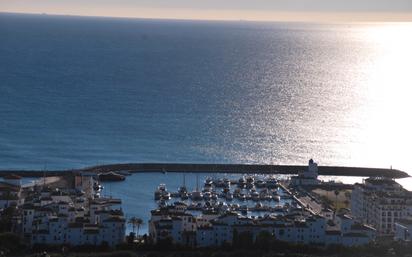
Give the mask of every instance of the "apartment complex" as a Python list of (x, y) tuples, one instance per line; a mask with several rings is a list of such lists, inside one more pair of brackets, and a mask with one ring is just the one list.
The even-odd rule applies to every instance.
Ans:
[(395, 223), (412, 215), (412, 193), (404, 189), (402, 186), (392, 179), (384, 178), (367, 178), (362, 184), (356, 183), (351, 198), (351, 211), (353, 216), (360, 222), (368, 224), (377, 229), (378, 235), (386, 236), (387, 235), (393, 235), (395, 232)]
[(20, 177), (13, 175), (8, 175), (0, 185), (1, 208), (13, 207), (16, 208), (13, 219), (13, 232), (20, 234), (23, 239), (32, 245), (40, 244), (53, 245), (100, 245), (104, 244), (113, 247), (123, 242), (125, 237), (126, 222), (121, 207), (121, 200), (117, 199), (101, 197), (95, 190), (96, 184), (92, 174), (80, 174), (75, 177), (76, 182), (74, 186), (70, 188), (51, 188), (44, 185), (35, 184), (23, 188), (20, 181)]
[(236, 236), (246, 232), (251, 236), (252, 240), (256, 240), (257, 236), (263, 232), (268, 233), (273, 236), (278, 240), (294, 243), (304, 244), (327, 245), (336, 244), (348, 246), (353, 246), (367, 244), (375, 239), (376, 231), (374, 228), (360, 224), (350, 217), (343, 215), (336, 216), (332, 226), (325, 217), (300, 210), (292, 210), (283, 216), (268, 215), (261, 217), (248, 217), (242, 216), (235, 212), (227, 212), (222, 214), (209, 212), (197, 216), (185, 211), (180, 207), (178, 209), (173, 206), (168, 206), (152, 211), (149, 223), (149, 234), (154, 243), (164, 240), (171, 240), (173, 243), (183, 245), (195, 247), (203, 247), (220, 246), (226, 244), (231, 244), (236, 240)]

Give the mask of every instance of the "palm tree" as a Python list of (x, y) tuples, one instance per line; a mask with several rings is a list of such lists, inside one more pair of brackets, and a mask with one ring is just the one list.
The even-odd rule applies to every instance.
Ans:
[(135, 230), (137, 225), (137, 218), (135, 217), (131, 217), (128, 222), (128, 224), (131, 224), (132, 226), (132, 230), (133, 234), (135, 234)]
[(338, 208), (338, 197), (340, 192), (337, 190), (334, 191), (335, 197), (335, 211), (337, 214)]
[[(139, 233), (140, 227), (143, 223), (143, 220), (139, 218), (135, 217), (133, 217), (129, 219), (128, 223), (132, 225), (132, 228), (133, 234), (138, 235)], [(137, 228), (137, 234), (135, 234), (136, 226)]]
[(137, 235), (139, 235), (140, 226), (143, 224), (143, 220), (141, 218), (137, 218), (136, 222), (137, 228)]

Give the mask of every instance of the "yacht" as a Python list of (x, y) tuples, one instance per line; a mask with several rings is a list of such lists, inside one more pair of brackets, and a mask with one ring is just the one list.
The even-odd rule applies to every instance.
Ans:
[(243, 178), (245, 177), (241, 177), (238, 182), (238, 187), (240, 188), (244, 188), (246, 183), (245, 179)]
[(280, 201), (280, 196), (278, 194), (274, 194), (273, 196), (273, 200), (274, 200), (278, 202)]
[(261, 200), (265, 200), (269, 201), (272, 200), (272, 196), (270, 194), (267, 189), (263, 189), (265, 190), (260, 191), (259, 196)]
[(277, 212), (283, 212), (284, 210), (283, 206), (279, 205), (277, 205), (274, 207), (274, 211)]
[(265, 188), (266, 186), (266, 182), (262, 180), (258, 180), (255, 182), (255, 186), (258, 188)]
[(157, 189), (154, 193), (154, 196), (155, 200), (160, 200), (162, 198), (167, 198), (166, 196), (168, 195), (168, 199), (169, 197), (170, 199), (170, 193), (167, 192), (166, 185), (164, 184), (160, 184)]
[(267, 188), (273, 189), (278, 187), (278, 181), (274, 178), (269, 178), (268, 180), (267, 178), (266, 184)]
[(264, 205), (260, 202), (258, 202), (255, 206), (255, 210), (258, 211), (268, 211), (269, 207)]
[(254, 184), (254, 177), (253, 176), (249, 176), (245, 178), (247, 184)]
[(246, 201), (247, 199), (246, 195), (244, 193), (240, 193), (239, 196), (238, 200), (239, 199), (241, 201)]
[(98, 174), (98, 179), (101, 181), (123, 181), (125, 180), (125, 176), (117, 173), (115, 172), (109, 172), (105, 173), (102, 173)]
[(180, 194), (180, 198), (183, 200), (185, 200), (189, 198), (189, 196), (187, 192), (182, 193)]
[(205, 201), (209, 201), (210, 200), (212, 196), (211, 192), (206, 192), (203, 194), (203, 198)]
[(240, 208), (241, 214), (243, 215), (247, 215), (248, 209), (249, 208), (245, 205), (242, 205)]
[(206, 178), (203, 189), (203, 190), (201, 191), (206, 192), (212, 191), (213, 187), (213, 182), (211, 178)]
[(178, 188), (178, 192), (182, 200), (188, 199), (188, 192), (187, 188), (185, 184), (185, 174), (183, 174), (183, 185)]
[(223, 179), (218, 179), (213, 182), (215, 186), (215, 187), (220, 188), (224, 187), (224, 183)]
[(232, 201), (233, 200), (233, 196), (232, 193), (228, 192), (227, 192), (225, 196), (225, 199), (228, 201)]
[(251, 193), (251, 197), (253, 201), (259, 201), (259, 197), (260, 199), (259, 194), (257, 191), (252, 191)]
[(224, 178), (223, 181), (223, 187), (226, 188), (230, 188), (231, 183), (229, 179), (228, 178)]
[(191, 194), (190, 196), (191, 200), (195, 201), (199, 201), (203, 200), (203, 196), (202, 192), (198, 191), (199, 190), (194, 190)]
[(239, 196), (241, 193), (241, 192), (240, 188), (236, 188), (233, 193), (233, 195), (235, 198), (239, 198)]
[(199, 191), (199, 178), (197, 174), (196, 179), (196, 189), (191, 193), (190, 197), (192, 201), (199, 201), (203, 200), (203, 193)]

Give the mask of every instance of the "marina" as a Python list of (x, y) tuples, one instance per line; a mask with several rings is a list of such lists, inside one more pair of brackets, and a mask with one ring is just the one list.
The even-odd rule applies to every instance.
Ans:
[[(134, 217), (139, 212), (139, 217), (146, 221), (150, 218), (149, 210), (153, 210), (163, 206), (178, 204), (192, 213), (199, 214), (203, 212), (218, 212), (224, 210), (230, 210), (249, 217), (260, 217), (272, 212), (278, 215), (283, 215), (292, 210), (298, 210), (300, 206), (290, 192), (285, 189), (280, 182), (290, 180), (290, 175), (247, 174), (225, 173), (213, 173), (167, 172), (163, 173), (147, 172), (134, 173), (122, 182), (102, 182), (103, 188), (101, 195), (105, 197), (123, 198), (123, 208), (126, 218)], [(362, 177), (330, 177), (320, 176), (319, 178), (326, 181), (340, 179), (345, 183), (362, 183)], [(145, 221), (141, 226), (140, 234), (148, 233), (148, 225)], [(253, 186), (246, 182), (246, 178), (254, 178)], [(155, 192), (164, 192), (156, 198)], [(132, 228), (128, 225), (127, 232), (131, 232)], [(258, 192), (254, 194), (256, 198), (252, 198), (252, 192)], [(272, 196), (264, 193), (272, 192)], [(163, 199), (160, 198), (163, 193)]]
[[(228, 201), (224, 198), (220, 197), (216, 200), (205, 201), (203, 198), (196, 201), (189, 198), (191, 193), (195, 192), (202, 193), (203, 182), (208, 178), (236, 180), (243, 176), (241, 174), (207, 173), (179, 173), (175, 172), (161, 173), (155, 173), (149, 172), (145, 173), (135, 173), (130, 176), (123, 182), (102, 182), (103, 188), (101, 194), (106, 197), (123, 198), (123, 209), (127, 219), (139, 213), (139, 217), (146, 221), (150, 218), (149, 210), (159, 208), (160, 200), (155, 200), (155, 192), (158, 188), (160, 184), (165, 184), (167, 190), (170, 194), (170, 199), (164, 202), (171, 205), (175, 202), (183, 202), (189, 209), (193, 208), (192, 212), (200, 213), (207, 202), (217, 204), (225, 202), (227, 207), (232, 206), (239, 209), (245, 205), (248, 207), (248, 216), (255, 216), (263, 215), (265, 211), (257, 211), (253, 210), (259, 202), (259, 201), (247, 200), (245, 195), (245, 200), (240, 200), (235, 197), (232, 201)], [(262, 205), (264, 205), (274, 209), (277, 206), (291, 201), (286, 194), (282, 193), (282, 189), (277, 189), (281, 198), (279, 202), (273, 200), (269, 201), (260, 201)], [(145, 221), (141, 227), (140, 234), (148, 233), (148, 225)], [(187, 199), (176, 195), (179, 191), (187, 191)], [(278, 180), (286, 179), (289, 177), (282, 175), (273, 175)], [(231, 193), (238, 189), (237, 185), (231, 185)], [(214, 187), (216, 192), (222, 193), (223, 188)], [(263, 178), (266, 176), (259, 174), (252, 174), (257, 178)], [(198, 192), (196, 189), (197, 179), (199, 181)], [(127, 232), (131, 231), (131, 226), (127, 226)], [(185, 179), (185, 185), (182, 184)]]
[[(78, 226), (80, 233), (85, 236), (69, 242), (75, 245), (93, 244), (98, 245), (108, 236), (113, 239), (107, 244), (112, 247), (123, 242), (127, 233), (135, 233), (135, 226), (128, 230), (126, 221), (139, 219), (138, 239), (143, 233), (155, 244), (169, 240), (173, 243), (193, 247), (214, 247), (236, 242), (238, 233), (252, 233), (252, 239), (263, 233), (272, 233), (278, 240), (302, 244), (312, 244), (354, 246), (366, 245), (375, 240), (377, 236), (393, 236), (397, 239), (406, 240), (400, 233), (405, 230), (403, 221), (395, 219), (374, 219), (363, 206), (368, 203), (375, 211), (382, 210), (382, 206), (388, 204), (388, 200), (380, 198), (383, 192), (390, 199), (390, 203), (401, 206), (404, 210), (409, 210), (412, 203), (409, 198), (411, 193), (391, 178), (371, 177), (351, 186), (335, 181), (322, 181), (319, 176), (317, 163), (311, 158), (306, 168), (300, 171), (295, 176), (285, 176), (262, 174), (209, 174), (192, 173), (189, 179), (184, 171), (171, 180), (167, 172), (162, 172), (164, 180), (156, 186), (148, 185), (159, 181), (159, 172), (151, 183), (137, 182), (142, 190), (139, 195), (128, 195), (118, 194), (118, 190), (125, 187), (125, 176), (113, 172), (97, 174), (92, 172), (85, 172), (74, 175), (73, 182), (68, 178), (57, 181), (50, 179), (48, 185), (44, 176), (42, 185), (36, 182), (31, 187), (22, 187), (22, 178), (14, 174), (5, 177), (3, 183), (3, 197), (10, 190), (7, 200), (2, 202), (3, 208), (15, 205), (23, 210), (22, 215), (16, 214), (15, 229), (33, 245), (44, 243), (52, 244), (63, 244), (74, 232), (69, 229)], [(123, 202), (143, 204), (141, 210), (130, 210), (130, 206), (121, 206)], [(328, 192), (323, 192), (325, 186), (330, 189), (334, 188), (335, 203), (328, 198)], [(393, 213), (394, 217), (408, 217), (404, 212), (400, 212), (396, 209)], [(339, 201), (351, 206), (352, 210), (338, 205)], [(48, 208), (47, 218), (43, 221), (42, 212)], [(64, 229), (69, 227), (68, 234), (59, 236)], [(66, 187), (50, 187), (57, 182)], [(59, 222), (59, 230), (53, 228), (55, 222)], [(35, 225), (40, 222), (46, 224), (40, 228)], [(112, 190), (114, 185), (121, 185), (117, 190)], [(339, 194), (343, 194), (343, 200), (338, 201)], [(92, 240), (88, 234), (94, 233)], [(34, 222), (21, 222), (28, 219)], [(363, 216), (368, 219), (364, 223)], [(94, 226), (91, 233), (90, 226)]]
[[(297, 206), (296, 202), (292, 201), (293, 197), (280, 187), (278, 180), (272, 176), (252, 175), (240, 176), (240, 179), (230, 179), (226, 177), (214, 178), (208, 177), (202, 182), (203, 186), (199, 188), (199, 182), (196, 183), (196, 187), (192, 192), (188, 192), (185, 183), (186, 174), (183, 174), (183, 183), (176, 192), (168, 192), (165, 184), (160, 184), (154, 193), (154, 199), (158, 204), (159, 207), (163, 207), (169, 204), (176, 203), (190, 211), (195, 211), (219, 213), (224, 213), (228, 211), (233, 211), (248, 216), (256, 216), (263, 215), (267, 213), (276, 213), (280, 214), (288, 212), (291, 208)], [(196, 176), (197, 181), (199, 176)]]

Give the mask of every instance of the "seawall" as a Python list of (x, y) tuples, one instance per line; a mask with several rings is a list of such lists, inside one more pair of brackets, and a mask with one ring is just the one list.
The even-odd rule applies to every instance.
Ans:
[[(12, 173), (22, 176), (27, 177), (56, 176), (60, 176), (65, 174), (81, 172), (91, 172), (128, 171), (132, 173), (145, 172), (193, 172), (216, 173), (252, 173), (275, 174), (295, 174), (306, 169), (307, 166), (299, 165), (268, 165), (246, 164), (200, 164), (178, 163), (130, 163), (126, 164), (113, 164), (96, 166), (70, 170), (50, 170), (46, 171), (34, 170), (0, 170), (0, 177)], [(406, 172), (395, 169), (352, 167), (330, 166), (319, 166), (319, 175), (338, 176), (358, 176), (363, 177), (378, 176), (394, 178), (404, 178), (409, 176)]]

